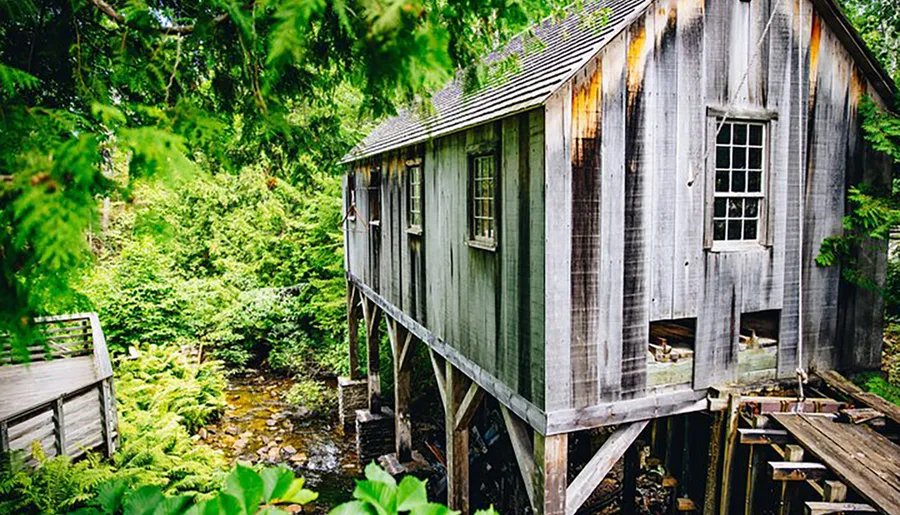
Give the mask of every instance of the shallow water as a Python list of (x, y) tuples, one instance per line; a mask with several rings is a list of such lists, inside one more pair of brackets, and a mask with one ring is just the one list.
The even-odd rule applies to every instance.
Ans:
[(354, 482), (361, 474), (352, 438), (343, 436), (335, 413), (321, 414), (306, 414), (283, 401), (280, 396), (289, 390), (292, 384), (292, 380), (267, 377), (262, 374), (232, 378), (226, 391), (228, 406), (218, 423), (209, 429), (206, 441), (215, 448), (221, 449), (232, 462), (237, 461), (273, 465), (282, 463), (292, 468), (298, 477), (305, 477), (307, 487), (319, 493), (319, 498), (315, 503), (314, 512), (327, 512), (329, 508), (351, 499)]

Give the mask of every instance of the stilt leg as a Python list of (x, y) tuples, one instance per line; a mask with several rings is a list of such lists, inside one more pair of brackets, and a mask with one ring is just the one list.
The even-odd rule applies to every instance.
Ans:
[(534, 451), (535, 477), (534, 492), (538, 513), (544, 515), (566, 515), (566, 504), (568, 444), (567, 434), (544, 436), (534, 432)]
[(412, 347), (414, 340), (411, 333), (403, 326), (395, 321), (390, 321), (393, 358), (395, 386), (394, 390), (395, 398), (395, 427), (397, 460), (401, 463), (409, 462), (412, 458), (412, 433), (409, 406), (410, 400), (410, 366)]
[(359, 355), (358, 328), (359, 315), (358, 311), (359, 294), (357, 289), (353, 283), (348, 281), (347, 286), (347, 315), (348, 331), (349, 353), (350, 379), (355, 380), (361, 379), (358, 353)]
[(364, 299), (363, 302), (363, 309), (366, 322), (367, 358), (368, 368), (369, 404), (369, 409), (371, 413), (376, 414), (381, 412), (380, 356), (379, 358), (380, 334), (380, 323), (382, 315), (382, 310), (374, 303)]
[(448, 505), (451, 509), (460, 511), (464, 515), (469, 514), (469, 431), (468, 424), (461, 428), (456, 428), (456, 414), (463, 400), (466, 391), (465, 376), (447, 361), (445, 370), (447, 404), (445, 408), (445, 423), (447, 443), (446, 451), (448, 492)]

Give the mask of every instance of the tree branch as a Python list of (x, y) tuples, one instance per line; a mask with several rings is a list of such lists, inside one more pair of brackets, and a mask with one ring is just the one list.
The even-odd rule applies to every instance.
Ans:
[[(103, 0), (91, 0), (95, 7), (118, 24), (124, 26), (126, 25), (125, 17), (119, 13), (109, 4)], [(159, 27), (156, 29), (164, 34), (171, 35), (184, 35), (192, 33), (195, 29), (195, 25), (191, 24), (189, 25), (180, 25), (165, 27)], [(218, 24), (228, 19), (228, 14), (223, 14), (213, 19), (213, 24)]]

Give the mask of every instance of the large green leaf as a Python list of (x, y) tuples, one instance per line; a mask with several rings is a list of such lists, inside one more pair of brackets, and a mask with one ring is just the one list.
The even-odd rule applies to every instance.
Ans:
[(405, 476), (400, 483), (397, 492), (397, 511), (409, 511), (428, 504), (426, 486), (426, 482), (419, 479), (413, 476)]
[(267, 468), (260, 473), (264, 485), (263, 494), (263, 498), (266, 502), (270, 502), (274, 499), (281, 498), (289, 489), (294, 481), (294, 473), (288, 468), (282, 465), (281, 466)]
[(239, 464), (235, 469), (226, 479), (224, 492), (234, 497), (239, 501), (244, 513), (249, 514), (255, 513), (258, 509), (259, 505), (263, 498), (264, 485), (263, 480), (258, 473), (251, 469)]
[(410, 515), (459, 515), (460, 512), (452, 510), (444, 505), (436, 503), (428, 503), (428, 504), (416, 507), (416, 508), (410, 511)]
[(355, 489), (353, 495), (358, 500), (368, 503), (376, 510), (379, 515), (394, 515), (397, 511), (397, 487), (382, 482), (370, 481), (358, 481)]
[(126, 500), (123, 515), (153, 515), (157, 507), (164, 499), (164, 497), (159, 486), (149, 485), (140, 488), (132, 493)]
[(382, 483), (394, 487), (398, 486), (397, 485), (396, 481), (391, 475), (385, 471), (374, 462), (371, 462), (365, 469), (365, 477), (370, 481)]
[(121, 478), (103, 483), (99, 488), (97, 496), (97, 502), (104, 513), (113, 514), (118, 512), (122, 504), (123, 497), (127, 490), (127, 484), (125, 480)]
[(314, 501), (318, 498), (318, 493), (312, 491), (307, 489), (303, 488), (304, 482), (304, 478), (295, 478), (292, 482), (286, 492), (281, 497), (276, 499), (281, 502), (305, 505)]
[(350, 502), (344, 503), (332, 509), (329, 513), (329, 515), (375, 515), (376, 511), (369, 505), (360, 501), (352, 501)]

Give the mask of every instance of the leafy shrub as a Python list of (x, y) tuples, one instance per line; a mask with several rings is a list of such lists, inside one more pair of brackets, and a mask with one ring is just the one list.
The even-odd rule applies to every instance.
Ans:
[(895, 404), (900, 405), (900, 386), (892, 384), (882, 377), (879, 373), (873, 372), (868, 372), (860, 374), (854, 378), (855, 382), (867, 391), (877, 394), (886, 400)]
[(72, 507), (90, 498), (98, 485), (113, 476), (113, 469), (100, 461), (96, 455), (90, 454), (84, 459), (74, 464), (67, 456), (47, 458), (39, 443), (34, 442), (32, 452), (38, 464), (33, 468), (27, 464), (24, 453), (20, 451), (0, 456), (0, 514), (15, 514), (20, 515), (65, 513)]
[(311, 379), (299, 379), (299, 377), (285, 395), (285, 400), (292, 405), (297, 406), (301, 406), (312, 411), (320, 413), (328, 413), (337, 407), (337, 400), (335, 392), (322, 383)]
[(307, 504), (317, 499), (317, 494), (304, 488), (304, 479), (295, 478), (291, 470), (283, 466), (267, 468), (258, 473), (250, 468), (239, 465), (225, 478), (224, 485), (210, 499), (200, 500), (187, 496), (166, 496), (158, 486), (147, 485), (131, 491), (126, 481), (120, 479), (103, 484), (90, 506), (77, 511), (82, 515), (149, 514), (158, 515), (178, 515), (183, 514), (206, 515), (246, 515), (264, 513), (268, 515), (288, 514), (276, 506), (291, 504)]
[(225, 465), (224, 456), (208, 446), (192, 440), (191, 435), (199, 427), (212, 421), (221, 413), (225, 406), (224, 390), (226, 382), (219, 363), (212, 361), (201, 362), (176, 346), (148, 345), (116, 360), (116, 384), (120, 423), (121, 447), (113, 459), (121, 477), (127, 477), (131, 483), (163, 486), (167, 492), (208, 492), (214, 489)]
[(188, 354), (192, 349), (188, 346), (179, 349), (176, 345), (160, 346), (151, 344), (140, 350), (132, 348), (129, 356), (116, 359), (117, 381), (120, 413), (127, 418), (139, 412), (148, 412), (156, 414), (172, 413), (178, 416), (187, 430), (192, 432), (215, 419), (224, 409), (226, 405), (224, 390), (227, 384), (218, 362), (209, 360), (203, 361)]
[[(398, 485), (394, 478), (373, 462), (365, 468), (365, 480), (357, 481), (353, 496), (356, 500), (345, 503), (334, 508), (329, 515), (365, 515), (369, 514), (392, 515), (407, 511), (412, 515), (446, 515), (459, 513), (441, 504), (429, 502), (427, 498), (426, 482), (412, 476), (405, 476)], [(497, 515), (492, 506), (487, 510), (476, 511), (474, 515)]]

